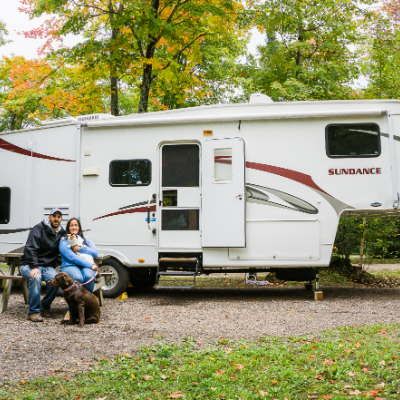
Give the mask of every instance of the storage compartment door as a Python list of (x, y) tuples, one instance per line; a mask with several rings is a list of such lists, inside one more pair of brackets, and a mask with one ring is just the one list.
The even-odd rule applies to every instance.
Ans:
[(246, 206), (245, 185), (245, 148), (243, 139), (239, 138), (210, 140), (204, 143), (202, 153), (203, 158), (202, 181), (202, 247), (245, 247), (245, 210)]

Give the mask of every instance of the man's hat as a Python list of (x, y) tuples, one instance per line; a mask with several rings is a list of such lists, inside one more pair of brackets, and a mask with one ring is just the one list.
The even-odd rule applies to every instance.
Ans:
[(57, 207), (53, 208), (50, 212), (49, 216), (50, 216), (58, 212), (59, 213), (62, 215), (63, 215), (61, 210), (58, 208)]

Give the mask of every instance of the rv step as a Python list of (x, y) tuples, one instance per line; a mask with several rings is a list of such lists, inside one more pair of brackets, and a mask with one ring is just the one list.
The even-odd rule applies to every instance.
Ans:
[(159, 262), (196, 262), (199, 260), (195, 257), (186, 258), (184, 257), (179, 257), (175, 258), (171, 257), (163, 257), (159, 259)]
[(160, 276), (191, 276), (196, 275), (196, 271), (161, 271), (157, 273)]
[(155, 289), (192, 289), (196, 286), (193, 285), (191, 286), (155, 286)]

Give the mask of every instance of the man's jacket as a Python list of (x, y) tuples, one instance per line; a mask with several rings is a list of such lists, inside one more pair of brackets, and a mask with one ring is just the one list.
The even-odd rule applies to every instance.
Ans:
[(20, 260), (20, 265), (28, 265), (33, 268), (48, 266), (55, 267), (57, 259), (59, 256), (59, 244), (60, 240), (65, 233), (65, 231), (60, 225), (56, 233), (52, 229), (49, 220), (45, 218), (45, 220), (34, 226), (30, 232), (25, 246), (24, 253)]

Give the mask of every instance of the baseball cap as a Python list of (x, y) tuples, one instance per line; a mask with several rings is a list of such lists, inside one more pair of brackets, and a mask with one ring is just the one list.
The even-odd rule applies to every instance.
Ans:
[(53, 208), (50, 212), (49, 216), (52, 215), (57, 212), (61, 214), (62, 216), (62, 212), (59, 208), (55, 207), (56, 208)]

